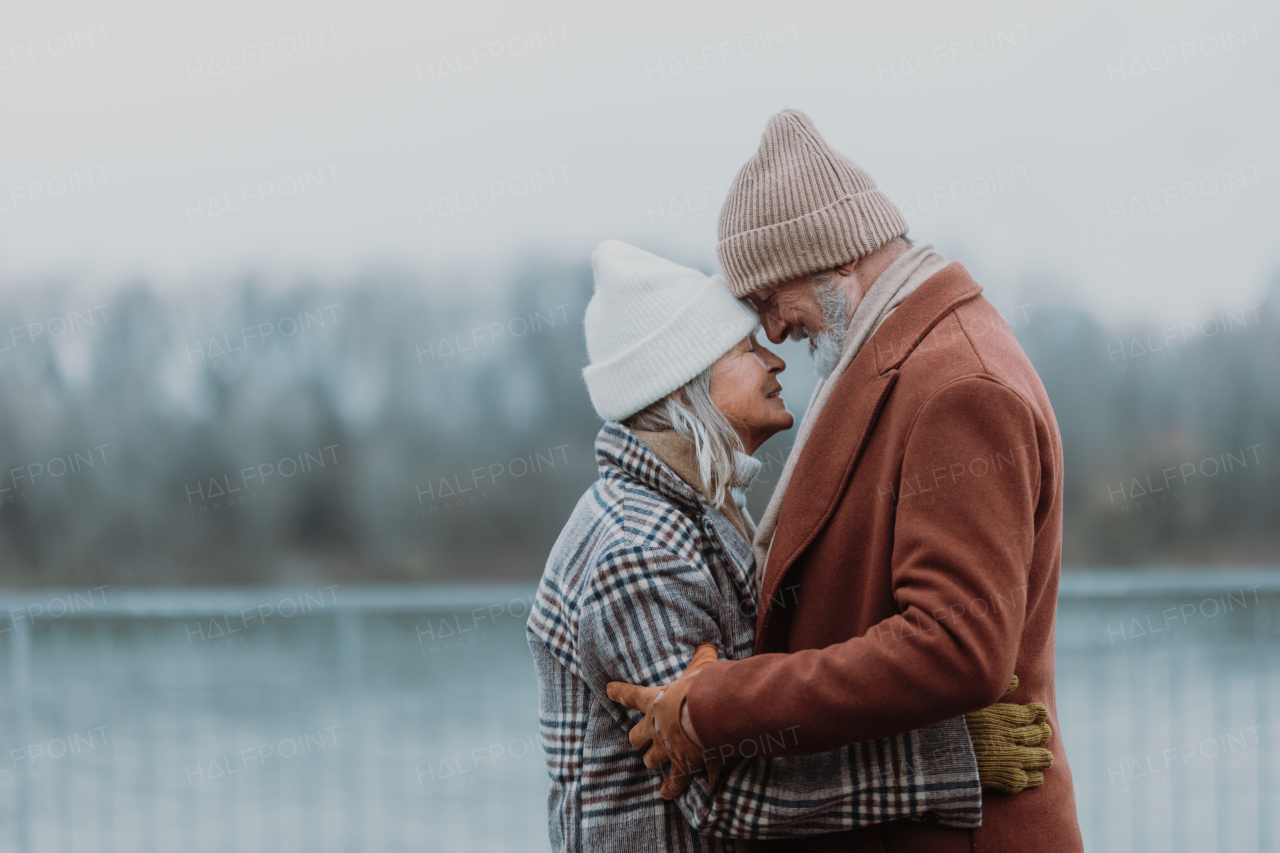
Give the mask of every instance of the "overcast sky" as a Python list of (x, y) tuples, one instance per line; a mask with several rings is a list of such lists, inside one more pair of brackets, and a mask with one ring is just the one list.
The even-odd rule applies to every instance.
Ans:
[(1000, 308), (1053, 301), (1066, 293), (1104, 317), (1180, 321), (1257, 302), (1280, 267), (1278, 189), (1280, 30), (1276, 4), (1260, 2), (1039, 4), (647, 3), (620, 8), (601, 3), (225, 2), (203, 4), (8, 0), (0, 21), (0, 287), (30, 287), (58, 279), (105, 290), (140, 276), (164, 288), (215, 286), (244, 271), (340, 278), (374, 269), (407, 269), (439, 288), (465, 278), (478, 292), (532, 258), (584, 260), (597, 242), (614, 237), (710, 270), (722, 190), (755, 148), (767, 117), (786, 106), (806, 110), (830, 143), (864, 167), (907, 215), (913, 237), (931, 241), (969, 267)]

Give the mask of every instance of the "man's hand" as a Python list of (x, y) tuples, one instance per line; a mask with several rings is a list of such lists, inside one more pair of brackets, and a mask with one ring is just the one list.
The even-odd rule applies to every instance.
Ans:
[(707, 764), (712, 787), (721, 764), (717, 759), (706, 761), (700, 747), (689, 738), (680, 723), (680, 714), (693, 678), (702, 669), (718, 660), (718, 649), (713, 643), (702, 643), (696, 650), (692, 660), (679, 679), (662, 687), (643, 687), (622, 682), (610, 682), (606, 687), (609, 699), (645, 714), (645, 718), (630, 731), (629, 740), (637, 749), (646, 750), (644, 760), (645, 766), (656, 771), (670, 761), (672, 769), (659, 790), (665, 799), (674, 799), (687, 789), (693, 772)]
[[(1053, 755), (1041, 746), (1049, 741), (1052, 735), (1051, 727), (1047, 723), (1047, 708), (1041, 703), (1016, 704), (998, 703), (965, 716), (977, 760), (981, 787), (1013, 793), (1040, 786), (1044, 781), (1043, 770), (1053, 766)], [(1011, 693), (1019, 683), (1015, 674), (1006, 694)]]

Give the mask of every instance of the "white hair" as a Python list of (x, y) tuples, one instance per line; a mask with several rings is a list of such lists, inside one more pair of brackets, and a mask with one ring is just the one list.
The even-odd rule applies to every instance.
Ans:
[(810, 354), (817, 373), (824, 378), (829, 377), (839, 362), (843, 352), (849, 329), (848, 300), (834, 273), (829, 270), (810, 275), (812, 291), (823, 316), (825, 330), (816, 333), (806, 327), (793, 328), (790, 333), (791, 339), (798, 340), (808, 337)]
[(626, 419), (623, 424), (630, 428), (652, 431), (673, 430), (693, 444), (701, 483), (701, 493), (714, 507), (722, 509), (731, 498), (731, 489), (744, 485), (738, 476), (734, 452), (744, 452), (742, 441), (727, 419), (715, 406), (710, 395), (710, 367), (680, 388)]

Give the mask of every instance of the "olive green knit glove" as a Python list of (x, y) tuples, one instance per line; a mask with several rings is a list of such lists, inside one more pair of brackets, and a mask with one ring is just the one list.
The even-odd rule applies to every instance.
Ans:
[[(1042, 747), (1053, 735), (1047, 721), (1047, 708), (1041, 703), (1015, 704), (997, 703), (965, 716), (976, 758), (982, 787), (1015, 794), (1044, 783), (1043, 770), (1053, 766), (1053, 755)], [(1015, 674), (1005, 696), (1017, 688), (1018, 680)]]

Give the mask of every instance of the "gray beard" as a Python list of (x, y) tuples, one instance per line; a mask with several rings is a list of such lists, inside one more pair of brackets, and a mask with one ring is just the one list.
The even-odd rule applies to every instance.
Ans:
[(825, 379), (831, 375), (841, 359), (848, 330), (843, 330), (838, 333), (831, 331), (820, 333), (810, 339), (810, 353), (815, 369), (819, 376)]
[(790, 331), (790, 336), (794, 341), (808, 338), (810, 355), (816, 371), (821, 378), (825, 379), (829, 377), (841, 359), (849, 331), (848, 302), (843, 292), (833, 281), (825, 285), (815, 284), (812, 290), (823, 314), (825, 330), (816, 334), (805, 326), (793, 327)]

